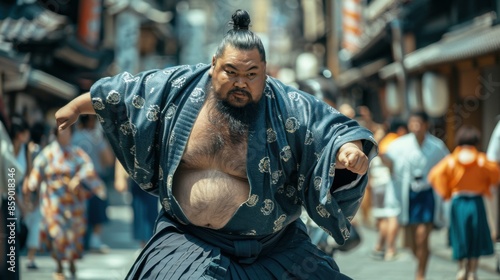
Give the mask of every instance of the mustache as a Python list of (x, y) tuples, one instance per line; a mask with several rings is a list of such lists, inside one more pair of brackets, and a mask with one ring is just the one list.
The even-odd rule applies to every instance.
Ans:
[(236, 93), (242, 93), (249, 97), (251, 97), (251, 96), (250, 92), (244, 89), (243, 89), (236, 88), (231, 90), (230, 89), (229, 94)]

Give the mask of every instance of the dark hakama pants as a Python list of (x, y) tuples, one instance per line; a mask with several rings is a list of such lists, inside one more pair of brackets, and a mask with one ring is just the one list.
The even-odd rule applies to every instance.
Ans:
[(457, 196), (452, 199), (450, 214), (450, 229), (449, 233), (453, 254), (453, 259), (458, 260), (472, 258), (477, 258), (481, 256), (490, 255), (494, 253), (492, 241), (483, 199), (481, 196)]
[(265, 236), (250, 236), (232, 235), (200, 227), (180, 224), (169, 217), (162, 210), (158, 218), (155, 233), (139, 256), (125, 279), (260, 279), (352, 279), (340, 273), (338, 267), (330, 256), (318, 249), (311, 243), (305, 227), (300, 218), (276, 234)]

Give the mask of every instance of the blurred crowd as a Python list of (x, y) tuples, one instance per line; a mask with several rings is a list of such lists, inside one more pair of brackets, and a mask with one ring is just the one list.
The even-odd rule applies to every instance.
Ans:
[[(424, 279), (430, 254), (429, 241), (431, 231), (445, 228), (448, 232), (448, 243), (452, 249), (452, 258), (459, 264), (456, 279), (477, 279), (477, 270), (480, 257), (494, 255), (494, 243), (500, 241), (497, 230), (499, 209), (496, 198), (500, 181), (500, 118), (497, 122), (496, 127), (490, 138), (487, 153), (480, 151), (481, 133), (477, 128), (466, 124), (458, 128), (455, 136), (456, 144), (451, 153), (443, 141), (431, 134), (432, 123), (428, 115), (422, 111), (412, 112), (407, 119), (391, 118), (384, 123), (378, 123), (373, 120), (370, 109), (365, 106), (354, 107), (347, 103), (338, 104), (334, 86), (312, 80), (326, 79), (319, 74), (319, 78), (310, 79), (299, 83), (299, 88), (316, 96), (372, 131), (379, 145), (379, 155), (372, 160), (369, 171), (369, 180), (361, 206), (352, 224), (351, 236), (344, 245), (339, 246), (310, 220), (304, 217), (308, 224), (312, 240), (320, 248), (328, 252), (347, 251), (357, 246), (362, 238), (355, 229), (361, 224), (378, 230), (378, 238), (371, 253), (372, 258), (383, 261), (393, 261), (399, 257), (398, 250), (405, 248), (411, 250), (416, 260), (415, 279)], [(317, 83), (317, 88), (309, 86)]]
[[(129, 186), (133, 195), (134, 223), (134, 237), (144, 245), (151, 235), (158, 210), (157, 198), (138, 189), (131, 181), (127, 181), (125, 173), (121, 172), (120, 166), (115, 164), (115, 158), (104, 136), (95, 116), (86, 115), (81, 117), (77, 126), (60, 132), (44, 122), (29, 124), (27, 116), (16, 114), (7, 117), (2, 109), (0, 116), (1, 120), (0, 130), (2, 153), (1, 166), (14, 166), (16, 178), (8, 182), (15, 182), (15, 191), (10, 193), (6, 186), (2, 186), (2, 225), (1, 232), (4, 237), (10, 234), (6, 224), (9, 214), (8, 201), (15, 200), (15, 214), (17, 219), (16, 266), (19, 266), (19, 254), (26, 254), (28, 262), (21, 264), (32, 270), (39, 269), (36, 260), (37, 253), (50, 254), (55, 261), (56, 267), (54, 279), (64, 279), (64, 271), (65, 262), (71, 275), (75, 277), (77, 269), (76, 262), (86, 252), (106, 254), (109, 247), (102, 242), (102, 226), (109, 220), (106, 213), (108, 189), (114, 187), (121, 192), (128, 191)], [(10, 248), (7, 238), (2, 238), (2, 249)], [(117, 177), (115, 181), (115, 165)], [(1, 258), (5, 258), (6, 254), (2, 254)]]

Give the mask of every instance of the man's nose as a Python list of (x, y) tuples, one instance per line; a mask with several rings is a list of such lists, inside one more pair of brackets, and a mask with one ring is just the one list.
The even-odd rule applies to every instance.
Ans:
[(246, 87), (246, 79), (243, 77), (236, 77), (235, 82), (235, 86), (241, 88)]

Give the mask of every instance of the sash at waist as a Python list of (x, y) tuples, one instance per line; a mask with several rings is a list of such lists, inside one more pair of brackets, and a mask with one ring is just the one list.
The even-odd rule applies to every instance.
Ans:
[(183, 225), (178, 222), (162, 209), (157, 220), (156, 233), (168, 227), (173, 227), (178, 230), (187, 234), (190, 234), (212, 245), (221, 249), (221, 251), (234, 257), (242, 264), (251, 264), (260, 256), (266, 254), (273, 249), (276, 249), (275, 246), (282, 238), (286, 238), (286, 232), (291, 232), (291, 229), (298, 228), (307, 233), (305, 225), (298, 219), (279, 231), (273, 234), (262, 236), (242, 235), (230, 234), (207, 228), (190, 225)]

